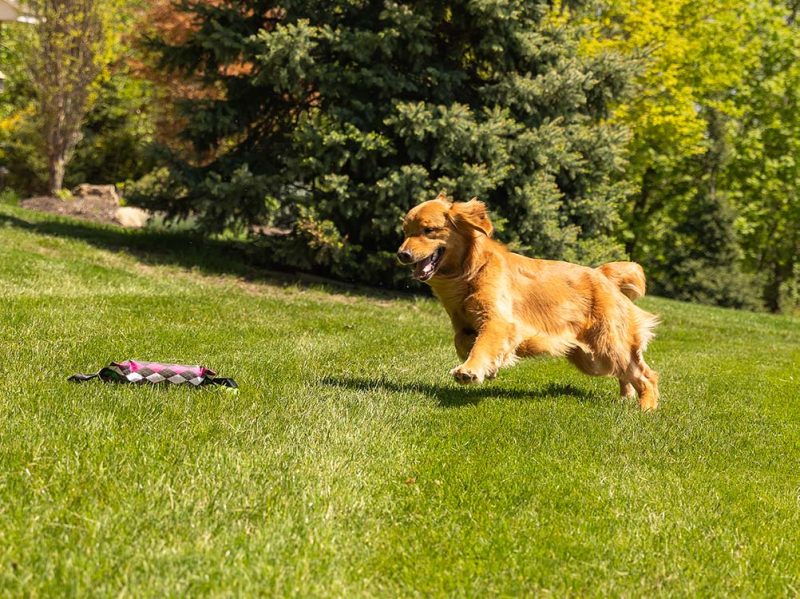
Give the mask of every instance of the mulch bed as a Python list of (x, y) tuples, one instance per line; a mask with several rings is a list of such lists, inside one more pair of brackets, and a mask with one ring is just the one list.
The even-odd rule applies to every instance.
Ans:
[(50, 196), (39, 196), (20, 201), (20, 205), (24, 208), (65, 216), (69, 216), (106, 224), (117, 224), (115, 213), (119, 206), (116, 201), (108, 197), (90, 196), (80, 197), (66, 200)]

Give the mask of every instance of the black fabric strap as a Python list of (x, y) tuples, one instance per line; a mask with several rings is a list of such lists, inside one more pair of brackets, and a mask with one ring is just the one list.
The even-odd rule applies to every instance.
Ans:
[(231, 388), (238, 388), (238, 386), (234, 380), (230, 378), (216, 377), (214, 378), (209, 378), (204, 381), (204, 385), (214, 385), (226, 387)]
[(67, 381), (79, 383), (91, 380), (100, 376), (100, 372), (92, 374), (76, 374), (69, 377)]

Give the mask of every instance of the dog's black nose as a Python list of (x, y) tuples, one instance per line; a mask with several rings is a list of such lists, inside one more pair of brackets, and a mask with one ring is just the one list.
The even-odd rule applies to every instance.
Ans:
[(413, 257), (410, 251), (405, 250), (401, 250), (397, 252), (397, 257), (400, 262), (405, 264), (412, 263)]

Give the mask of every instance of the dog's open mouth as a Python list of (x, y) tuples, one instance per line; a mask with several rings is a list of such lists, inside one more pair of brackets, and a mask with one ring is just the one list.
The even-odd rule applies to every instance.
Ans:
[(426, 281), (434, 275), (441, 261), (444, 252), (444, 248), (439, 248), (431, 255), (416, 263), (413, 276), (420, 281)]

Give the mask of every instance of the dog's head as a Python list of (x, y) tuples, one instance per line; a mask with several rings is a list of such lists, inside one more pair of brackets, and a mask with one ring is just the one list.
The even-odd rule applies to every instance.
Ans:
[(425, 202), (411, 209), (405, 217), (403, 224), (405, 239), (397, 253), (400, 263), (415, 265), (413, 276), (421, 281), (427, 281), (438, 274), (451, 276), (461, 271), (470, 244), (479, 236), (491, 236), (493, 228), (488, 216), (486, 206), (476, 199), (465, 202), (449, 202), (443, 191), (436, 199)]

